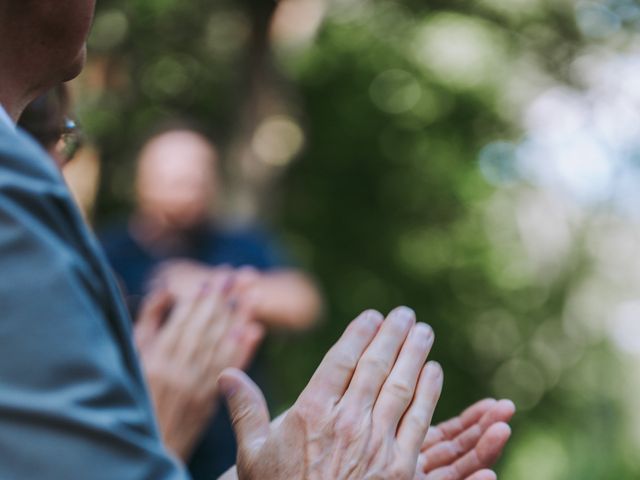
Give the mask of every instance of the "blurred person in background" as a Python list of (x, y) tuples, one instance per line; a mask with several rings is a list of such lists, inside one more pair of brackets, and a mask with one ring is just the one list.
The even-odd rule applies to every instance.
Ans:
[[(126, 225), (110, 229), (103, 237), (103, 244), (114, 269), (124, 284), (127, 294), (135, 296), (143, 295), (150, 280), (157, 274), (169, 282), (169, 275), (198, 271), (197, 265), (212, 266), (252, 267), (257, 280), (251, 294), (260, 298), (259, 320), (268, 327), (301, 330), (311, 327), (318, 318), (321, 305), (320, 294), (310, 277), (298, 269), (287, 267), (282, 255), (282, 250), (267, 232), (258, 228), (226, 228), (218, 222), (216, 216), (221, 187), (218, 165), (219, 160), (216, 148), (202, 131), (192, 123), (184, 121), (173, 121), (160, 125), (144, 143), (137, 158), (137, 171), (135, 180), (136, 210)], [(183, 268), (164, 268), (169, 260), (183, 260), (180, 264)], [(179, 282), (171, 282), (177, 288)]]
[[(175, 121), (160, 126), (144, 143), (137, 158), (136, 191), (136, 210), (126, 225), (110, 229), (101, 239), (110, 262), (130, 298), (135, 318), (135, 299), (142, 298), (154, 283), (162, 283), (176, 296), (190, 295), (208, 277), (224, 266), (240, 268), (238, 285), (242, 292), (241, 300), (251, 305), (252, 321), (266, 328), (285, 330), (304, 330), (312, 326), (319, 317), (321, 304), (320, 295), (312, 280), (299, 270), (285, 266), (279, 249), (269, 234), (256, 228), (228, 229), (216, 222), (215, 209), (219, 199), (220, 185), (217, 150), (202, 131), (189, 122)], [(235, 463), (236, 452), (233, 430), (227, 413), (223, 408), (213, 419), (194, 451), (185, 457), (189, 464), (190, 471), (196, 480), (205, 480), (222, 473)], [(258, 359), (249, 370), (250, 375), (265, 390), (264, 362)]]

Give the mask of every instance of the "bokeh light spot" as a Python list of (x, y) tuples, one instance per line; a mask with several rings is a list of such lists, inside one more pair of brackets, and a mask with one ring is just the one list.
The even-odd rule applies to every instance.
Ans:
[(414, 76), (408, 72), (398, 69), (392, 69), (384, 72), (377, 76), (373, 81), (370, 87), (370, 95), (375, 105), (383, 111), (392, 114), (398, 114), (406, 112), (415, 106), (419, 101), (422, 94), (422, 90), (420, 85)]
[(95, 17), (91, 35), (89, 39), (89, 46), (94, 49), (99, 50), (110, 50), (118, 46), (123, 43), (127, 36), (129, 28), (129, 23), (127, 17), (121, 10), (114, 9), (102, 12)]
[(303, 130), (300, 126), (293, 118), (283, 115), (275, 115), (267, 118), (260, 124), (255, 133), (252, 142), (252, 149), (259, 159), (265, 163), (274, 166), (283, 166), (287, 164), (302, 150), (305, 139)]
[(482, 149), (479, 155), (479, 163), (480, 169), (483, 175), (488, 182), (497, 186), (511, 183), (518, 178), (518, 174), (516, 166), (516, 149), (514, 145), (508, 142), (497, 141), (489, 144)]

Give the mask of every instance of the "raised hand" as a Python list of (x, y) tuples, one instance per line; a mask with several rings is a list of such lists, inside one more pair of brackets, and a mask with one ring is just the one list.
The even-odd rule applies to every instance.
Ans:
[(135, 338), (151, 394), (162, 436), (167, 447), (183, 459), (188, 458), (203, 429), (215, 412), (218, 396), (217, 376), (227, 367), (244, 368), (253, 355), (264, 334), (264, 328), (251, 320), (251, 313), (232, 297), (234, 274), (226, 271), (201, 284), (200, 290), (190, 296), (182, 295), (177, 299), (164, 288), (152, 294), (141, 311), (135, 329)]
[[(266, 404), (260, 390), (241, 372), (235, 369), (224, 372), (219, 381), (231, 412), (239, 448), (237, 475), (240, 479), (300, 480), (325, 479), (385, 479), (410, 480), (414, 478), (419, 453), (427, 432), (442, 386), (443, 376), (439, 364), (425, 362), (434, 340), (433, 330), (425, 324), (417, 324), (412, 310), (402, 307), (393, 311), (384, 323), (381, 313), (367, 311), (351, 323), (341, 338), (328, 353), (295, 404), (281, 418), (270, 425)], [(233, 478), (234, 472), (230, 471), (225, 478)]]
[(492, 466), (498, 458), (510, 436), (511, 430), (507, 424), (515, 413), (515, 405), (509, 400), (498, 401), (491, 399), (485, 399), (471, 406), (460, 415), (429, 429), (419, 457), (415, 480), (496, 480), (496, 474), (487, 468)]

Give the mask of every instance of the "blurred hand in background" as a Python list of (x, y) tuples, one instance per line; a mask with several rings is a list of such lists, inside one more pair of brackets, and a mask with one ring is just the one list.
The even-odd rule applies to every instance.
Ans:
[[(279, 269), (262, 271), (250, 266), (245, 266), (236, 270), (234, 288), (237, 297), (246, 303), (250, 303), (254, 320), (268, 328), (292, 330), (304, 330), (314, 325), (322, 308), (322, 300), (317, 288), (307, 275), (292, 269)], [(187, 296), (205, 279), (225, 272), (229, 267), (211, 267), (205, 264), (187, 259), (177, 259), (164, 262), (157, 268), (152, 276), (151, 285), (165, 284), (168, 290), (178, 297)]]
[(227, 367), (244, 368), (251, 360), (264, 335), (264, 327), (251, 320), (252, 314), (249, 306), (239, 301), (234, 295), (235, 274), (227, 270), (218, 272), (214, 275), (203, 276), (198, 288), (189, 295), (176, 296), (166, 288), (158, 288), (148, 297), (135, 326), (135, 340), (148, 383), (163, 439), (167, 447), (183, 460), (189, 457), (196, 443), (218, 406), (217, 377)]

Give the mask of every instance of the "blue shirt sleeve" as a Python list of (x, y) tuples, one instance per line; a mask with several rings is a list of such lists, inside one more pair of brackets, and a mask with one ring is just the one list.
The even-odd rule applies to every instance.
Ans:
[(278, 245), (273, 236), (263, 229), (258, 227), (253, 227), (249, 229), (235, 230), (217, 230), (208, 258), (201, 258), (200, 260), (214, 265), (227, 263), (235, 267), (246, 266), (252, 266), (260, 270), (266, 271), (281, 268), (289, 267), (290, 263), (283, 249)]
[(93, 239), (83, 224), (57, 172), (46, 156), (32, 142), (0, 126), (0, 282), (0, 453), (0, 479), (185, 480), (187, 476), (183, 469), (165, 450), (161, 442), (131, 342), (124, 310)]

